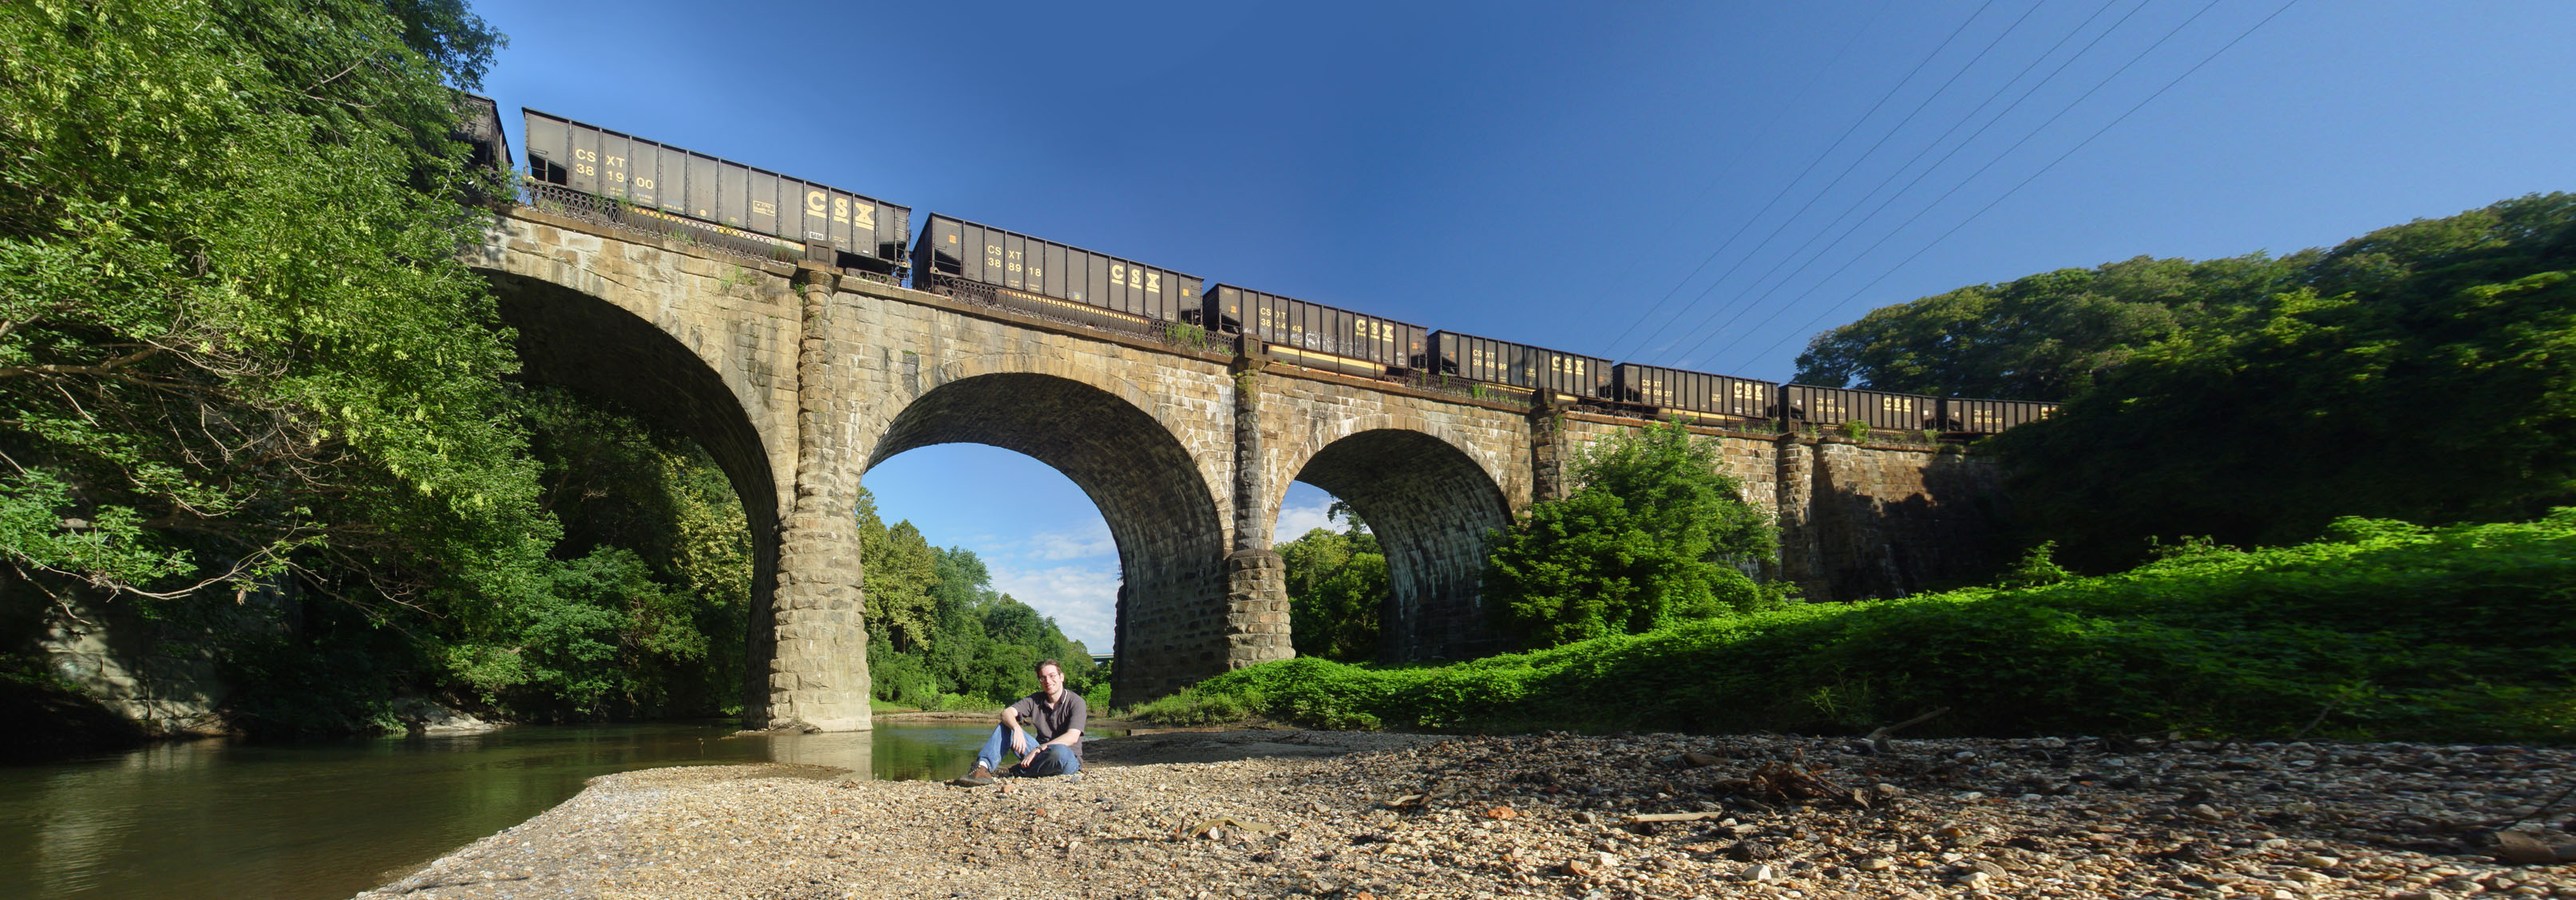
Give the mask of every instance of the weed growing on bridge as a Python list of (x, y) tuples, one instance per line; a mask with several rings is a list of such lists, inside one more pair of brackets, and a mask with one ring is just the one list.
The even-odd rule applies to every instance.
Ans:
[(1203, 351), (1212, 351), (1217, 349), (1217, 344), (1204, 327), (1180, 322), (1170, 322), (1164, 324), (1163, 337), (1165, 342), (1182, 348)]
[(1843, 423), (1840, 429), (1845, 436), (1855, 441), (1865, 441), (1870, 437), (1872, 430), (1868, 423), (1860, 420), (1850, 420)]
[(1147, 721), (1182, 723), (1253, 714), (1322, 727), (1509, 731), (1529, 729), (1856, 732), (1945, 706), (1956, 710), (1921, 730), (1959, 734), (2118, 733), (2171, 730), (2225, 737), (2576, 741), (2576, 621), (2564, 613), (2576, 593), (2576, 509), (2561, 509), (2536, 522), (2426, 528), (2388, 520), (2342, 519), (2315, 543), (2249, 552), (2193, 543), (2129, 572), (2020, 588), (1975, 588), (1874, 603), (1804, 605), (1448, 665), (1374, 668), (1304, 658), (1228, 672), (1135, 712)]

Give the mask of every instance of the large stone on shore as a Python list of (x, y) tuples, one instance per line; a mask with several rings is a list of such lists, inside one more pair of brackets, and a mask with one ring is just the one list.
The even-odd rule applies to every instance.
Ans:
[(472, 715), (454, 710), (424, 698), (408, 697), (396, 699), (392, 705), (392, 714), (403, 723), (412, 735), (444, 735), (482, 733), (499, 729), (502, 725), (482, 720)]

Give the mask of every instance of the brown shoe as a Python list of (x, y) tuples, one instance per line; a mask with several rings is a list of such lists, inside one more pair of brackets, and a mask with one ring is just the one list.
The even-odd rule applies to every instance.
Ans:
[(953, 785), (971, 787), (979, 787), (991, 785), (996, 780), (990, 766), (978, 763), (970, 773), (952, 780), (948, 783)]

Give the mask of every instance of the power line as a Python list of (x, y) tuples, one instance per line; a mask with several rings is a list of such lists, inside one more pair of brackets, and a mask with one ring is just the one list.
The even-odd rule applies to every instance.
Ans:
[[(1804, 332), (1850, 303), (1868, 290), (1960, 230), (2117, 125), (2265, 25), (2297, 4), (2300, 0), (2289, 0), (2280, 7), (2099, 130), (1955, 226), (1920, 249), (1795, 330), (1791, 334)], [(1785, 335), (1754, 355), (1764, 355), (1776, 349), (1789, 338)]]
[[(2110, 27), (2098, 34), (2082, 48), (2062, 62), (2046, 76), (2033, 84), (2003, 110), (1967, 138), (1954, 147), (1939, 160), (1919, 173), (1903, 187), (1889, 196), (1827, 245), (1826, 247), (1810, 258), (1789, 276), (1758, 297), (1751, 300), (1723, 323), (1713, 330), (1708, 329), (1709, 325), (1725, 307), (1703, 319), (1685, 334), (1695, 332), (1703, 335), (1699, 343), (1693, 345), (1689, 352), (1695, 352), (1717, 334), (1726, 333), (1741, 317), (1759, 306), (1761, 300), (1766, 299), (1804, 272), (1823, 256), (1839, 246), (1868, 222), (1873, 220), (1898, 198), (1903, 196), (1933, 172), (1937, 171), (1949, 161), (1998, 123), (2013, 110), (2017, 108), (2040, 89), (2053, 81), (2078, 59), (2083, 57), (2110, 35), (2116, 32), (2150, 4), (2153, 0), (2140, 0), (2139, 4), (2133, 7)], [(1898, 232), (1914, 221), (1981, 175), (2042, 132), (2050, 125), (2081, 104), (2165, 42), (2186, 26), (2213, 7), (2218, 0), (2211, 0), (2210, 4), (2204, 6), (2199, 12), (2174, 29), (2170, 30), (2163, 37), (2099, 82), (2053, 115), (2046, 121), (2035, 127), (2014, 143), (1991, 158), (1975, 172), (1955, 184), (1939, 198), (1937, 198), (1896, 229)], [(2032, 63), (2032, 67), (2045, 60), (2048, 54), (2043, 55)], [(2069, 37), (2076, 33), (2080, 33), (2082, 25), (2074, 32), (2070, 32)], [(2102, 11), (2107, 11), (2110, 5), (2106, 4)], [(2018, 73), (2013, 80), (2020, 80)], [(1845, 262), (1845, 268), (1853, 263)], [(2022, 74), (2027, 74), (2027, 67)], [(1831, 275), (1825, 279), (1830, 281)], [(2101, 13), (2097, 10), (2096, 17)], [(1819, 237), (1824, 233), (1820, 230)], [(1892, 174), (1889, 180), (1894, 180)], [(1882, 237), (1882, 242), (1888, 238)], [(1840, 274), (1838, 269), (1834, 274)], [(1862, 255), (1867, 254), (1865, 249)], [(1865, 196), (1862, 202), (1866, 202)], [(2087, 24), (2092, 20), (2088, 19)]]
[[(1946, 37), (1943, 42), (1916, 64), (1913, 69), (1846, 129), (1832, 144), (1786, 184), (1759, 210), (1709, 254), (1667, 294), (1667, 299), (1683, 287), (1775, 205), (1793, 188), (1836, 150), (1863, 124), (1908, 83), (1961, 33), (1997, 1), (1986, 1)], [(1640, 316), (1640, 325), (1645, 317)]]
[[(1888, 241), (1935, 208), (1989, 170), (1996, 164), (2009, 157), (2011, 153), (2045, 130), (2066, 114), (2082, 104), (2086, 100), (2157, 50), (2216, 6), (2223, 0), (2210, 0), (2198, 10), (2168, 31), (2156, 41), (2135, 55), (2127, 62), (2100, 81), (2091, 89), (2063, 108), (2056, 114), (2026, 135), (1975, 172), (1955, 184), (1940, 197), (1916, 212), (1915, 214), (1880, 238), (1869, 247), (1864, 249), (1806, 291), (1793, 298), (1787, 303), (1775, 308), (1770, 315), (1746, 330), (1746, 332), (1757, 330), (1772, 321), (1809, 295), (1820, 289), (1843, 271), (1856, 264), (1879, 246)], [(1719, 347), (1717, 354), (1722, 354), (1742, 342), (1744, 333), (1740, 332), (1737, 336)], [(1705, 334), (1699, 343), (1693, 346), (1692, 353), (1716, 337), (1717, 334), (1724, 333), (1724, 329)], [(2039, 170), (2043, 172), (2056, 164), (2053, 162)], [(1730, 319), (1727, 324), (1731, 326), (1734, 320)], [(2077, 147), (2081, 147), (2084, 142), (2080, 142)], [(2161, 88), (2157, 93), (2162, 93)]]
[[(2141, 0), (2138, 4), (2039, 81), (2033, 84), (1975, 132), (1955, 146), (1939, 160), (1922, 171), (1828, 244), (1814, 256), (1810, 257), (1788, 276), (1758, 297), (1752, 297), (1750, 287), (1734, 301), (1722, 304), (1703, 318), (1691, 329), (1683, 331), (1684, 335), (1705, 328), (1720, 315), (1738, 307), (1739, 301), (1744, 304), (1725, 325), (1732, 325), (1734, 321), (1811, 266), (1864, 224), (1873, 219), (1889, 205), (1946, 163), (2018, 107), (2040, 88), (2051, 82), (2068, 67), (2146, 7), (2151, 0)], [(2119, 0), (2106, 0), (2101, 7), (2009, 79), (1992, 95), (1908, 160), (1830, 221), (1837, 222), (1848, 220), (1851, 213), (1894, 181), (1993, 103), (2031, 71), (2039, 66), (2116, 4)], [(1759, 286), (1831, 230), (1833, 226), (1828, 223), (1751, 283)]]
[[(1873, 27), (1895, 0), (1883, 0), (1875, 13), (1858, 29), (1854, 31), (1829, 62), (1818, 69), (1790, 98), (1774, 111), (1769, 120), (1750, 134), (1756, 136), (1769, 133), (1823, 77), (1825, 73), (1838, 67), (1861, 36)], [(1737, 154), (1727, 156), (1727, 166), (1707, 182), (1687, 201), (1682, 204), (1671, 222), (1677, 224), (1680, 211), (1691, 209), (1727, 178), (1746, 155), (1742, 150), (1749, 148), (1752, 139), (1749, 135)], [(1655, 313), (1660, 311), (1699, 270), (1695, 268), (1692, 273), (1663, 296), (1648, 313), (1638, 319), (1609, 344), (1615, 347)]]
[[(2031, 6), (1921, 101), (1899, 121), (1887, 129), (1870, 147), (1863, 151), (1788, 217), (1783, 220), (1726, 272), (1696, 295), (1685, 310), (1698, 304), (1759, 253), (1847, 178), (1969, 71), (1985, 58), (2046, 2), (2042, 0)], [(1677, 311), (1672, 320), (1678, 320), (1683, 313)]]

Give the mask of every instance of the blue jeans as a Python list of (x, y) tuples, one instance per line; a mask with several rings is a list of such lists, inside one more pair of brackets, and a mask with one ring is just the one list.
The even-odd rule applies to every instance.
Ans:
[[(1061, 775), (1079, 772), (1081, 762), (1070, 747), (1059, 745), (1052, 746), (1040, 745), (1021, 761), (1026, 772), (1033, 775)], [(979, 750), (976, 759), (976, 763), (998, 772), (1001, 768), (1000, 761), (1007, 749), (1012, 730), (1006, 725), (997, 725)], [(1027, 739), (1035, 743), (1034, 734)]]

